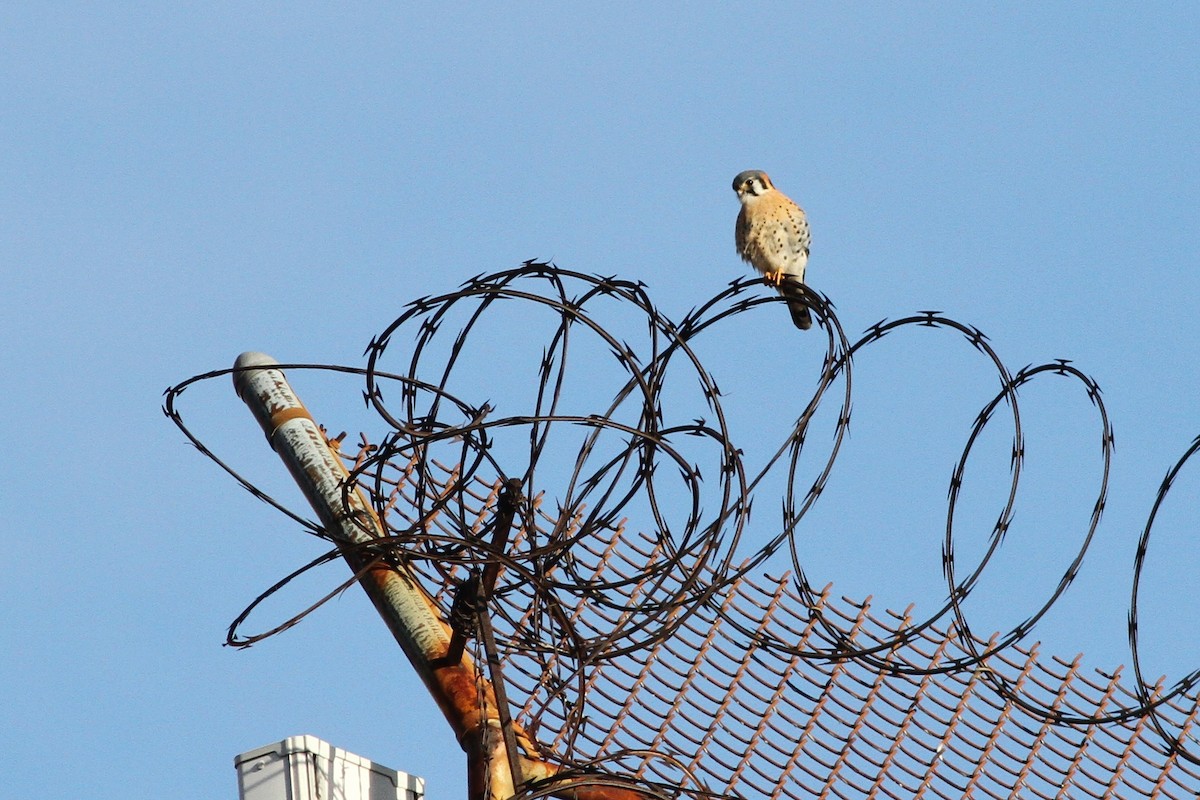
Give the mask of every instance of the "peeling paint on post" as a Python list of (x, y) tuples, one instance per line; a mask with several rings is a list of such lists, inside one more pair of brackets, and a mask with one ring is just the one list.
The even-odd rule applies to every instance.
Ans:
[[(464, 749), (469, 748), (479, 731), (495, 724), (496, 704), (490, 685), (481, 681), (471, 658), (465, 654), (457, 663), (432, 666), (447, 653), (451, 634), (432, 602), (409, 571), (390, 565), (371, 566), (371, 558), (355, 545), (384, 537), (385, 531), (360, 489), (342, 492), (349, 472), (330, 447), (322, 431), (289, 385), (276, 360), (264, 354), (251, 352), (240, 355), (235, 363), (234, 384), (239, 396), (251, 409), (276, 453), (280, 456), (328, 531), (336, 538), (347, 562), (355, 572), (362, 572), (360, 582), (444, 714)], [(536, 754), (532, 741), (521, 732), (526, 758)], [(507, 780), (493, 780), (493, 785), (509, 788), (511, 794), (512, 780), (506, 775)], [(492, 767), (507, 770), (507, 759), (501, 756)]]
[[(239, 396), (250, 407), (272, 447), (284, 462), (325, 526), (345, 547), (343, 551), (357, 571), (370, 563), (354, 545), (380, 538), (386, 534), (361, 490), (342, 493), (348, 474), (345, 466), (328, 445), (324, 434), (291, 388), (281, 370), (269, 368), (279, 363), (262, 353), (243, 353), (235, 363), (235, 368), (265, 367), (234, 373), (234, 384)], [(449, 631), (441, 622), (434, 607), (409, 573), (389, 568), (379, 568), (374, 588), (366, 588), (374, 601), (379, 594), (388, 604), (379, 610), (420, 672), (428, 672), (428, 662), (444, 654), (449, 641)], [(466, 665), (473, 673), (473, 665)]]
[[(349, 472), (291, 386), (276, 360), (264, 353), (245, 352), (236, 359), (233, 380), (238, 396), (249, 406), (275, 452), (280, 456), (327, 530), (335, 537), (344, 557), (413, 666), (440, 707), (467, 756), (471, 800), (508, 800), (516, 792), (500, 722), (496, 695), (490, 682), (478, 672), (474, 661), (464, 652), (459, 659), (447, 659), (452, 633), (429, 596), (403, 564), (373, 564), (368, 552), (357, 546), (386, 536), (386, 531), (360, 489), (343, 492)], [(592, 785), (575, 777), (552, 789), (554, 796), (584, 800), (644, 800), (645, 794), (627, 789)], [(541, 758), (536, 744), (519, 725), (512, 726), (518, 746), (521, 772), (530, 780), (550, 779), (559, 768)]]

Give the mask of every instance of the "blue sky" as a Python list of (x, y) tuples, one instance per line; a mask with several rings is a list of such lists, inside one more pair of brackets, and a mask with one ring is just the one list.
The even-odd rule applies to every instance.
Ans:
[[(291, 523), (265, 509), (189, 448), (158, 409), (164, 388), (255, 348), (283, 360), (360, 364), (363, 346), (416, 296), (446, 292), (470, 276), (542, 257), (572, 269), (642, 280), (664, 313), (678, 317), (747, 271), (733, 252), (734, 173), (758, 167), (807, 209), (814, 232), (809, 283), (834, 299), (847, 331), (930, 308), (981, 327), (1010, 367), (1068, 357), (1102, 385), (1117, 438), (1108, 509), (1079, 580), (1034, 636), (1054, 653), (1085, 651), (1097, 667), (1129, 662), (1124, 633), (1135, 545), (1162, 476), (1200, 431), (1197, 376), (1200, 214), (1200, 10), (1190, 4), (904, 5), (606, 5), (601, 11), (539, 3), (501, 12), (454, 4), (415, 12), (386, 4), (23, 4), (0, 9), (0, 278), (9, 306), (2, 330), (5, 546), (0, 593), (0, 737), (6, 757), (4, 796), (234, 798), (233, 755), (292, 734), (311, 733), (429, 781), (431, 797), (462, 796), (462, 755), (365, 598), (351, 592), (288, 633), (243, 652), (221, 647), (227, 623), (262, 589), (321, 550)], [(937, 601), (946, 483), (974, 416), (996, 385), (968, 346), (948, 335), (912, 329), (864, 353), (856, 369), (855, 427), (827, 495), (805, 524), (809, 578), (891, 606)], [(1098, 425), (1078, 390), (1053, 378), (1026, 390), (1028, 475), (1010, 542), (978, 600), (979, 624), (1010, 625), (1038, 604), (1084, 531), (1099, 469)], [(706, 360), (744, 416), (747, 448), (767, 447), (797, 411), (821, 361), (820, 341), (791, 330), (782, 307), (770, 306), (706, 345)], [(1194, 507), (1200, 484), (1191, 468), (1181, 478), (1156, 528), (1141, 597), (1147, 669), (1176, 679), (1196, 666)], [(194, 392), (185, 408), (210, 443), (298, 507), (285, 476), (225, 380)], [(1010, 433), (998, 424), (981, 459), (962, 536), (985, 535)], [(349, 427), (361, 387), (349, 380), (310, 380), (304, 396), (331, 428)], [(763, 497), (755, 518), (769, 529), (778, 503)], [(314, 593), (343, 579), (329, 569), (309, 585)], [(505, 392), (504, 376), (487, 377), (484, 397)]]

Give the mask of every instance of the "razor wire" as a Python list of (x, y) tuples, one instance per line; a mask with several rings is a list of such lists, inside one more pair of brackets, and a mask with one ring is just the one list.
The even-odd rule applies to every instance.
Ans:
[[(1193, 703), (1200, 668), (1161, 692), (1144, 684), (1138, 644), (1138, 592), (1154, 520), (1176, 477), (1200, 446), (1198, 438), (1164, 479), (1137, 548), (1128, 634), (1138, 702), (1081, 713), (1037, 698), (986, 664), (1024, 641), (1077, 576), (1106, 506), (1113, 434), (1099, 386), (1069, 362), (1058, 360), (1010, 372), (981, 331), (932, 311), (875, 324), (853, 343), (847, 338), (828, 298), (799, 286), (825, 338), (821, 370), (788, 435), (762, 464), (748, 464), (730, 429), (718, 381), (697, 353), (697, 344), (730, 320), (780, 298), (750, 295), (760, 281), (739, 279), (675, 323), (656, 307), (643, 284), (530, 261), (514, 269), (473, 277), (454, 292), (415, 300), (365, 348), (366, 365), (281, 364), (283, 371), (330, 371), (362, 378), (364, 402), (389, 432), (346, 456), (352, 479), (344, 490), (365, 489), (388, 535), (359, 545), (378, 560), (416, 564), (436, 586), (447, 618), (455, 588), (491, 566), (505, 575), (491, 595), (502, 647), (538, 662), (552, 684), (542, 704), (558, 703), (566, 727), (581, 726), (588, 715), (588, 675), (612, 660), (659, 648), (696, 616), (720, 619), (761, 652), (821, 664), (853, 663), (884, 676), (976, 675), (999, 695), (1048, 725), (1100, 726), (1147, 719), (1171, 754), (1200, 765), (1200, 758), (1159, 712), (1171, 702)], [(865, 644), (806, 579), (794, 532), (825, 489), (850, 425), (854, 358), (886, 337), (914, 327), (957, 334), (996, 372), (1000, 391), (980, 410), (951, 476), (942, 551), (946, 598), (934, 612)], [(1047, 375), (1075, 382), (1095, 409), (1103, 471), (1080, 545), (1048, 599), (1012, 629), (982, 641), (972, 629), (964, 604), (1003, 543), (1015, 511), (1025, 453), (1018, 390)], [(465, 392), (482, 389), (466, 355), (468, 347), (486, 335), (490, 312), (513, 306), (552, 319), (527, 408), (506, 408)], [(1001, 416), (1011, 425), (1013, 441), (1007, 497), (978, 562), (965, 568), (956, 560), (956, 513), (970, 458), (985, 429)], [(791, 562), (792, 588), (821, 634), (796, 642), (721, 611), (725, 597), (779, 553)], [(212, 451), (186, 424), (179, 403), (188, 387), (236, 372), (225, 368), (192, 377), (167, 390), (164, 410), (190, 441), (244, 487), (316, 536), (331, 540), (330, 533), (266, 494)], [(569, 408), (565, 390), (575, 370), (590, 369), (573, 357), (581, 341), (600, 344), (622, 379), (587, 412)], [(786, 475), (782, 525), (763, 545), (746, 545), (755, 490), (777, 473)], [(253, 609), (304, 572), (337, 557), (335, 549), (285, 577), (255, 599), (230, 627), (227, 643), (242, 647), (289, 628), (356, 578), (287, 621), (261, 634), (244, 636), (239, 629)], [(829, 402), (838, 408), (814, 480), (802, 486), (797, 462), (810, 443), (817, 411)], [(521, 486), (513, 540), (498, 548), (489, 536), (490, 510), (502, 485)], [(945, 628), (962, 653), (926, 665), (893, 657), (936, 629)], [(680, 420), (663, 400), (679, 374), (694, 382), (709, 416)], [(645, 550), (622, 554), (638, 574), (607, 570), (614, 548), (631, 547), (625, 520), (644, 535)], [(602, 304), (640, 322), (637, 344), (629, 343), (635, 329), (606, 326)], [(565, 428), (579, 439), (572, 453), (556, 452), (556, 435)], [(398, 349), (404, 369), (383, 369)], [(579, 555), (590, 547), (607, 554), (590, 562)], [(563, 489), (552, 497), (543, 487), (557, 481)], [(574, 732), (560, 751), (570, 757)]]

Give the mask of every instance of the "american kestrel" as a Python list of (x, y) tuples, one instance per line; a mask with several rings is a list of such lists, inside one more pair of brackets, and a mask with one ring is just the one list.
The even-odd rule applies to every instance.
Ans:
[(733, 186), (741, 204), (735, 235), (737, 250), (743, 259), (764, 275), (766, 281), (774, 285), (786, 300), (795, 326), (804, 331), (811, 327), (812, 319), (808, 308), (789, 285), (789, 279), (803, 283), (810, 246), (810, 231), (805, 212), (793, 201), (775, 188), (766, 173), (758, 170), (746, 170), (734, 177)]

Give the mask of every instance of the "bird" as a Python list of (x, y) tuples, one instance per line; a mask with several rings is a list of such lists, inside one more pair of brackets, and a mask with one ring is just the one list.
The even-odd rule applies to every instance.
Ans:
[(810, 229), (804, 210), (776, 188), (766, 173), (760, 170), (745, 170), (733, 179), (733, 186), (741, 205), (736, 225), (735, 238), (737, 250), (742, 259), (764, 275), (764, 280), (775, 287), (786, 300), (794, 325), (801, 330), (808, 330), (813, 325), (810, 312), (794, 282), (803, 284), (810, 248)]

